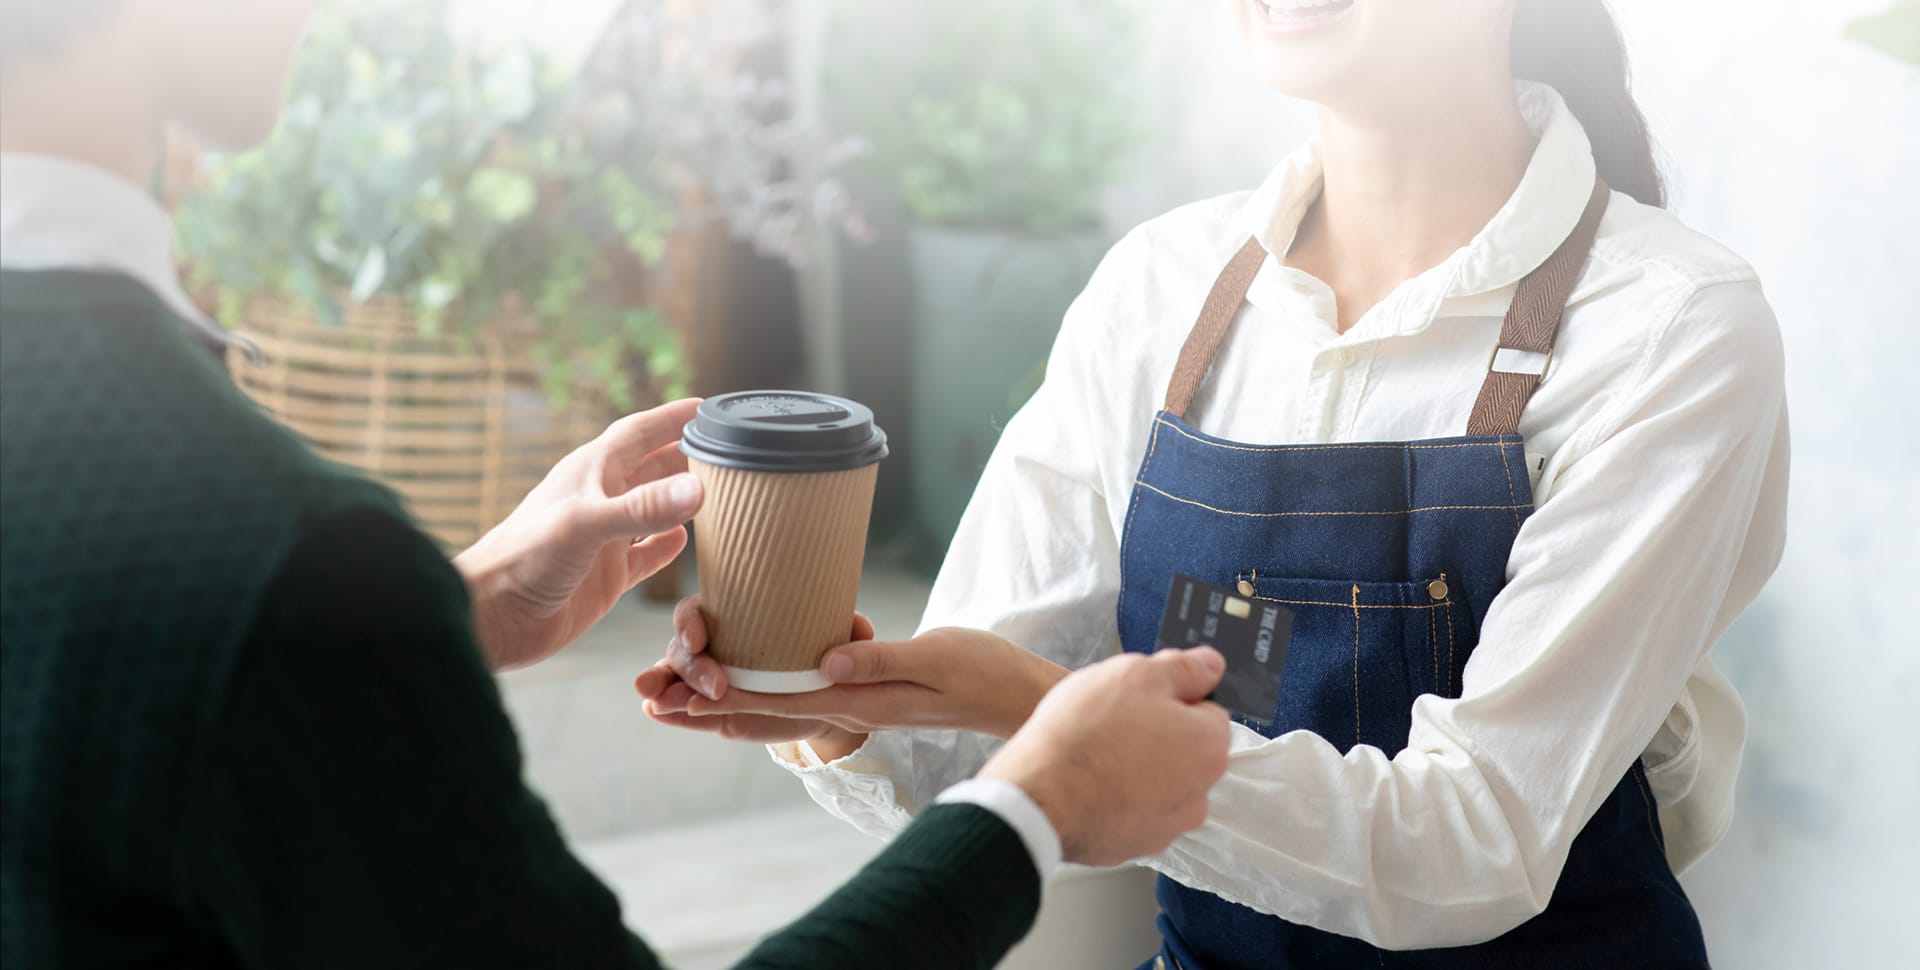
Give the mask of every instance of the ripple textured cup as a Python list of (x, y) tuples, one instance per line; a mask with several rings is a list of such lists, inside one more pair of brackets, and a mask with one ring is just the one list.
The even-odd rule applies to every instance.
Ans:
[(847, 641), (851, 632), (879, 463), (887, 454), (886, 438), (865, 406), (829, 395), (786, 391), (750, 391), (707, 399), (683, 432), (682, 449), (706, 490), (705, 502), (694, 522), (696, 556), (711, 656), (724, 666), (732, 687), (764, 693), (801, 693), (829, 686), (817, 669), (824, 652)]

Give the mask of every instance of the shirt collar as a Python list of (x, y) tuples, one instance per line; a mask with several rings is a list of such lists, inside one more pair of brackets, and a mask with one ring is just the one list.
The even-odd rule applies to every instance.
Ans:
[[(1404, 334), (1425, 330), (1446, 300), (1483, 305), (1545, 262), (1577, 225), (1590, 197), (1596, 171), (1589, 140), (1576, 118), (1553, 87), (1525, 80), (1515, 84), (1522, 116), (1539, 142), (1515, 193), (1472, 240), (1434, 268), (1399, 286), (1387, 299), (1386, 312), (1373, 315), (1389, 333)], [(1325, 171), (1321, 147), (1315, 139), (1283, 161), (1240, 209), (1237, 222), (1272, 254), (1283, 255), (1291, 245), (1301, 221), (1322, 192)], [(1268, 261), (1248, 297), (1257, 304), (1277, 299), (1276, 261)], [(1371, 327), (1372, 333), (1350, 332), (1353, 337), (1383, 336)]]
[(199, 310), (182, 287), (175, 259), (173, 226), (167, 212), (147, 191), (122, 176), (79, 161), (52, 156), (0, 152), (0, 266), (17, 270), (81, 269), (114, 272), (131, 278), (158, 296), (167, 307), (193, 327), (219, 343), (254, 352), (248, 342), (224, 330)]

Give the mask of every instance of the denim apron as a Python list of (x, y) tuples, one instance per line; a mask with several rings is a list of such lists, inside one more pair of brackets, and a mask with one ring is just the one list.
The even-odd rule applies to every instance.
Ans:
[[(1291, 609), (1295, 622), (1271, 724), (1242, 723), (1269, 738), (1300, 729), (1315, 732), (1343, 751), (1364, 743), (1392, 756), (1407, 744), (1414, 700), (1423, 693), (1456, 698), (1482, 622), (1503, 584), (1511, 546), (1533, 503), (1518, 417), (1546, 369), (1566, 301), (1590, 250), (1610, 193), (1599, 183), (1579, 225), (1551, 259), (1520, 283), (1465, 437), (1405, 443), (1259, 446), (1223, 440), (1197, 430), (1183, 419), (1267, 253), (1251, 239), (1221, 274), (1182, 352), (1163, 411), (1156, 414), (1126, 520), (1117, 621), (1126, 651), (1151, 652), (1173, 575), (1188, 574)], [(1707, 957), (1696, 916), (1665, 859), (1655, 804), (1642, 766), (1636, 761), (1577, 837), (1545, 912), (1493, 941), (1453, 949), (1395, 952), (1269, 916), (1162, 877), (1157, 889), (1163, 950), (1148, 966), (1202, 970), (1327, 967), (1542, 968), (1706, 967)]]

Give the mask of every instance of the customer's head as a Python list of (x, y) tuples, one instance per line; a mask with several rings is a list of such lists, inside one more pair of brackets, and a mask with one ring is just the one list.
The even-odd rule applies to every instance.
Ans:
[(1492, 92), (1516, 78), (1546, 82), (1558, 90), (1587, 131), (1602, 175), (1614, 187), (1650, 204), (1663, 204), (1664, 196), (1643, 116), (1632, 98), (1621, 35), (1604, 0), (1226, 0), (1262, 77), (1275, 89), (1346, 114), (1390, 124), (1445, 124), (1445, 111), (1436, 112), (1433, 95), (1474, 87)]
[(0, 78), (23, 97), (64, 99), (73, 105), (75, 123), (85, 123), (88, 106), (105, 101), (137, 101), (156, 121), (180, 124), (213, 148), (245, 148), (268, 136), (276, 122), (285, 77), (309, 16), (322, 0), (0, 0)]

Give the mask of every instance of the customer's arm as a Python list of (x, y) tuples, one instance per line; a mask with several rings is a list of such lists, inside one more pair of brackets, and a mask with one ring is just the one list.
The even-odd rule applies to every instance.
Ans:
[[(280, 968), (656, 967), (654, 956), (623, 928), (616, 899), (570, 854), (543, 805), (525, 787), (516, 739), (472, 635), (466, 587), (426, 538), (382, 513), (362, 512), (317, 525), (272, 584), (236, 670), (206, 698), (221, 711), (207, 749), (208, 781), (192, 852), (201, 919), (244, 966)], [(746, 967), (985, 967), (997, 961), (1031, 924), (1040, 885), (1021, 839), (990, 811), (955, 804), (933, 813), (806, 919), (762, 946)]]

